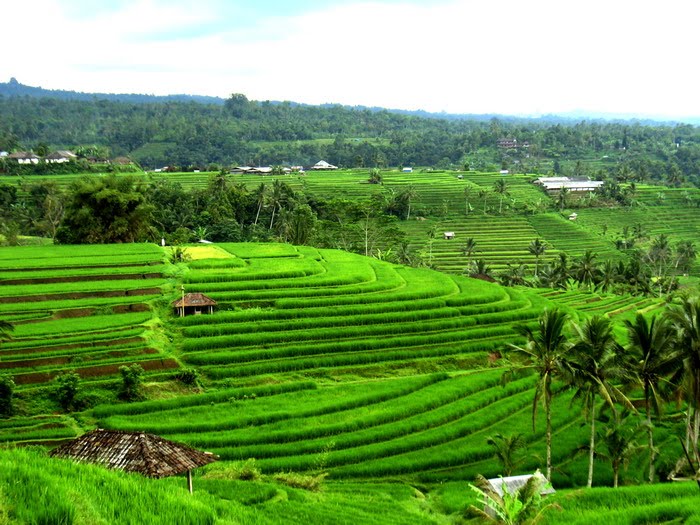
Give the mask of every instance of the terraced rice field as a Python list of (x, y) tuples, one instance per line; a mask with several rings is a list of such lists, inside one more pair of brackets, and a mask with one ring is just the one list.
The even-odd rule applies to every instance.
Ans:
[[(498, 474), (486, 438), (497, 432), (523, 431), (527, 441), (527, 468), (535, 468), (544, 449), (542, 426), (530, 433), (533, 377), (518, 379), (504, 386), (501, 382), (502, 369), (491, 369), (489, 356), (509, 342), (521, 342), (512, 329), (514, 323), (536, 319), (548, 299), (487, 283), (427, 270), (402, 267), (342, 252), (284, 245), (222, 244), (235, 258), (196, 261), (184, 277), (186, 291), (205, 293), (220, 303), (217, 314), (172, 319), (183, 333), (181, 361), (202, 371), (211, 381), (209, 393), (148, 402), (98, 407), (92, 412), (100, 427), (148, 431), (209, 450), (232, 462), (254, 458), (258, 467), (268, 473), (325, 469), (336, 479), (374, 479), (402, 476), (428, 481), (473, 478), (477, 473)], [(579, 429), (580, 411), (568, 409), (569, 396), (557, 397), (554, 423), (557, 435), (557, 461), (565, 465), (555, 479), (561, 486), (578, 482), (576, 449), (588, 439)], [(598, 476), (605, 480), (611, 476), (603, 465)]]
[[(153, 333), (151, 326), (154, 315), (150, 304), (161, 298), (161, 289), (166, 283), (163, 273), (163, 251), (154, 245), (116, 245), (112, 246), (65, 246), (0, 248), (0, 316), (14, 325), (12, 340), (3, 343), (1, 349), (0, 372), (12, 376), (20, 389), (31, 389), (46, 383), (62, 372), (75, 371), (86, 381), (98, 381), (117, 373), (119, 366), (139, 362), (146, 370), (155, 371), (176, 367), (177, 363), (149, 341)], [(39, 440), (41, 436), (60, 437), (66, 432), (75, 434), (75, 428), (60, 430), (66, 426), (59, 421), (30, 418), (0, 425), (0, 440)]]
[[(510, 265), (526, 264), (533, 270), (536, 258), (528, 252), (528, 246), (533, 240), (541, 237), (525, 217), (515, 216), (506, 217), (500, 216), (487, 216), (473, 214), (467, 218), (432, 221), (417, 221), (401, 226), (411, 239), (420, 241), (410, 244), (414, 249), (419, 251), (426, 262), (431, 262), (440, 271), (452, 273), (463, 273), (469, 262), (483, 259), (492, 270), (499, 271)], [(467, 238), (474, 238), (477, 247), (469, 259), (465, 254), (464, 249)], [(540, 263), (556, 257), (558, 252), (550, 243), (544, 256), (540, 258)], [(433, 225), (437, 228), (437, 234), (430, 247), (428, 232)], [(447, 231), (455, 233), (454, 239), (446, 240), (443, 234)]]

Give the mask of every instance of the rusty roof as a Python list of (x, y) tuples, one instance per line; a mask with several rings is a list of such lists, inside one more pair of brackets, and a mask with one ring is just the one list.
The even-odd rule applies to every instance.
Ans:
[[(184, 307), (203, 306), (215, 306), (217, 305), (216, 301), (201, 293), (187, 293), (184, 297)], [(183, 306), (183, 302), (182, 297), (172, 303), (174, 307), (180, 308)]]
[(176, 475), (216, 461), (216, 456), (192, 448), (188, 446), (170, 441), (155, 435), (142, 432), (136, 432), (96, 429), (52, 450), (50, 455), (54, 457), (69, 458), (79, 462), (95, 463), (109, 468), (132, 472), (137, 472), (147, 477), (158, 478)]

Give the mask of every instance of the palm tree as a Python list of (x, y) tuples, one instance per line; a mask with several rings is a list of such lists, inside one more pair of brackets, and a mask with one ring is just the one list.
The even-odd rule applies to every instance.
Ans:
[(282, 204), (286, 196), (285, 185), (279, 179), (275, 179), (273, 183), (272, 190), (270, 197), (270, 203), (272, 207), (272, 214), (269, 229), (272, 229), (275, 217), (276, 210), (282, 211)]
[(572, 400), (580, 400), (584, 407), (584, 413), (590, 420), (589, 468), (587, 486), (591, 488), (593, 479), (593, 464), (595, 448), (595, 435), (596, 405), (599, 395), (615, 413), (615, 400), (621, 401), (634, 411), (634, 408), (628, 399), (612, 381), (623, 376), (622, 368), (618, 365), (621, 348), (615, 339), (612, 324), (609, 318), (596, 315), (574, 326), (577, 336), (577, 341), (570, 349), (570, 358), (567, 364), (567, 381), (577, 389)]
[(639, 430), (639, 426), (630, 426), (625, 419), (612, 418), (606, 426), (604, 431), (599, 437), (605, 451), (597, 451), (601, 457), (609, 460), (613, 471), (613, 487), (617, 489), (619, 482), (619, 476), (621, 468), (626, 469), (631, 459), (643, 449), (636, 443), (635, 439)]
[(531, 242), (528, 248), (529, 253), (535, 256), (535, 268), (534, 277), (538, 278), (539, 260), (540, 256), (544, 255), (547, 248), (547, 244), (538, 238)]
[(484, 259), (477, 259), (473, 264), (471, 268), (469, 268), (469, 275), (480, 275), (489, 277), (493, 277), (492, 274), (492, 269), (487, 263)]
[(606, 293), (612, 289), (617, 282), (618, 274), (618, 268), (614, 261), (610, 259), (606, 259), (600, 269), (600, 277), (599, 288), (601, 291)]
[(562, 187), (559, 192), (557, 198), (557, 203), (560, 209), (560, 212), (563, 211), (567, 201), (567, 196), (569, 192), (568, 188), (564, 187)]
[(649, 474), (648, 479), (651, 484), (654, 480), (654, 463), (655, 455), (651, 414), (652, 408), (657, 415), (661, 412), (662, 404), (662, 397), (659, 391), (660, 385), (678, 369), (677, 364), (680, 358), (680, 354), (674, 346), (675, 340), (673, 327), (667, 318), (654, 316), (648, 320), (643, 314), (638, 313), (634, 321), (627, 320), (623, 321), (628, 331), (629, 343), (627, 349), (636, 379), (643, 386), (648, 439), (649, 459)]
[(505, 179), (501, 178), (496, 180), (493, 187), (493, 191), (500, 196), (499, 205), (499, 214), (503, 213), (502, 212), (502, 203), (504, 196), (510, 195), (507, 189), (507, 184)]
[(488, 192), (485, 190), (480, 190), (478, 193), (478, 197), (483, 200), (483, 213), (485, 216), (486, 212), (486, 208)]
[(432, 261), (433, 257), (432, 252), (433, 244), (437, 234), (437, 225), (432, 225), (427, 233), (428, 238), (429, 252), (429, 265), (433, 266), (432, 265)]
[(8, 341), (12, 339), (11, 334), (15, 327), (10, 323), (4, 320), (0, 320), (0, 344), (4, 341)]
[(477, 241), (472, 237), (466, 238), (465, 244), (463, 248), (463, 252), (467, 259), (467, 265), (469, 266), (471, 261), (471, 257), (476, 250)]
[(516, 354), (516, 360), (512, 367), (517, 370), (527, 370), (535, 372), (538, 377), (534, 395), (532, 420), (534, 429), (539, 401), (543, 402), (545, 412), (546, 428), (546, 478), (551, 479), (552, 467), (551, 448), (552, 442), (551, 404), (553, 395), (552, 388), (552, 380), (562, 372), (568, 347), (567, 337), (564, 333), (564, 328), (568, 317), (566, 313), (556, 309), (551, 310), (547, 309), (539, 316), (537, 328), (533, 330), (530, 325), (517, 325), (513, 328), (517, 333), (525, 337), (528, 342), (523, 346), (508, 345)]
[(469, 201), (472, 189), (471, 186), (465, 186), (463, 192), (463, 193), (465, 200), (465, 215), (468, 215), (471, 207)]
[(579, 284), (589, 288), (597, 282), (600, 272), (600, 271), (595, 260), (597, 255), (590, 250), (586, 250), (583, 256), (576, 260), (572, 269), (575, 279)]
[(514, 469), (516, 469), (523, 460), (516, 457), (517, 453), (527, 445), (522, 434), (508, 435), (503, 435), (499, 433), (491, 437), (487, 438), (487, 444), (494, 448), (494, 456), (501, 464), (503, 468), (503, 476), (511, 476)]
[(406, 220), (409, 220), (410, 216), (411, 208), (411, 201), (417, 197), (417, 193), (413, 184), (409, 184), (405, 190), (400, 194), (400, 198), (406, 201), (407, 209)]
[(686, 298), (682, 299), (680, 304), (672, 306), (668, 309), (668, 316), (675, 327), (677, 332), (677, 347), (682, 357), (682, 367), (686, 392), (686, 400), (688, 407), (688, 416), (686, 433), (692, 453), (695, 459), (696, 464), (700, 464), (700, 454), (698, 450), (698, 434), (700, 430), (700, 297)]

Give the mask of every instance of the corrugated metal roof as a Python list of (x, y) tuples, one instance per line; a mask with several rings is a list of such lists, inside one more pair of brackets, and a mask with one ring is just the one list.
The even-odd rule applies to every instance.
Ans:
[(136, 432), (96, 429), (81, 436), (72, 441), (58, 447), (49, 453), (52, 457), (69, 458), (79, 462), (95, 463), (109, 468), (138, 473), (148, 477), (158, 478), (176, 475), (216, 461), (216, 457), (212, 454), (196, 450), (186, 445), (173, 442), (152, 434)]
[[(517, 476), (513, 476), (488, 479), (489, 483), (493, 489), (499, 496), (503, 496), (503, 485), (507, 487), (509, 493), (512, 494), (524, 486), (533, 475), (519, 475)], [(556, 492), (549, 484), (545, 476), (538, 472), (535, 474), (543, 479), (545, 489), (541, 491), (540, 495), (545, 495), (552, 494)]]

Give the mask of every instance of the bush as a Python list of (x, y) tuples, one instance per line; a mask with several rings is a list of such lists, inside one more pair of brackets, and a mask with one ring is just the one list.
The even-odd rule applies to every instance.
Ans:
[(291, 472), (283, 472), (275, 474), (274, 479), (278, 482), (294, 488), (302, 489), (316, 492), (320, 490), (322, 486), (322, 483), (328, 474), (326, 473), (321, 473), (314, 476)]
[(236, 480), (251, 481), (258, 481), (261, 477), (261, 471), (256, 467), (254, 458), (248, 458), (244, 463), (226, 464), (217, 464), (210, 466), (206, 473), (205, 477), (212, 479)]
[(175, 375), (175, 379), (179, 381), (185, 385), (192, 387), (197, 388), (201, 386), (201, 379), (199, 371), (191, 368), (179, 370)]
[(76, 403), (80, 390), (80, 376), (74, 372), (67, 372), (57, 375), (53, 380), (53, 389), (52, 396), (64, 410), (69, 411), (73, 410), (77, 408)]
[(130, 366), (123, 366), (118, 369), (122, 377), (122, 386), (119, 395), (120, 398), (127, 401), (134, 401), (144, 399), (143, 389), (142, 391), (144, 370), (139, 364), (133, 364)]
[(12, 376), (2, 375), (0, 378), (0, 415), (7, 416), (11, 416), (13, 412), (13, 401), (15, 386)]

